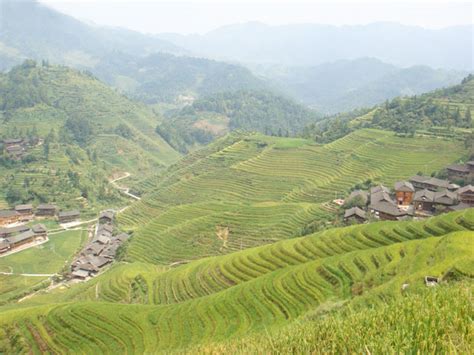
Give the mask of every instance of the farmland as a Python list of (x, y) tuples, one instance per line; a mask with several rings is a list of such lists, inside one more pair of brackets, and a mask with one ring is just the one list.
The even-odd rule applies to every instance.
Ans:
[[(308, 225), (315, 224), (320, 228), (326, 228), (328, 222), (334, 220), (336, 210), (328, 202), (337, 197), (344, 197), (351, 187), (368, 179), (373, 181), (391, 185), (397, 180), (406, 179), (419, 172), (429, 174), (464, 156), (465, 152), (462, 142), (432, 138), (401, 138), (390, 132), (366, 129), (357, 131), (328, 145), (318, 145), (307, 140), (270, 137), (257, 134), (243, 135), (235, 133), (201, 150), (189, 155), (157, 177), (145, 182), (141, 189), (151, 191), (119, 217), (121, 227), (135, 232), (126, 257), (131, 261), (142, 261), (165, 265), (175, 262), (181, 262), (208, 256), (224, 254), (305, 234)], [(225, 242), (217, 234), (217, 229), (228, 228), (229, 232)]]
[[(82, 230), (75, 230), (71, 231), (65, 231), (55, 234), (49, 235), (49, 241), (45, 243), (11, 255), (0, 258), (0, 272), (5, 273), (13, 273), (8, 275), (4, 274), (0, 275), (0, 303), (13, 299), (31, 290), (32, 288), (49, 282), (47, 274), (51, 274), (60, 273), (71, 259), (74, 254), (86, 240), (87, 236), (87, 232)], [(33, 274), (32, 276), (22, 275), (20, 274)], [(44, 275), (46, 276), (35, 276), (35, 274)]]
[[(91, 293), (85, 283), (60, 293), (42, 296), (27, 301), (23, 307), (4, 311), (2, 315), (3, 351), (53, 352), (112, 352), (145, 352), (174, 350), (232, 341), (245, 336), (256, 336), (281, 331), (294, 322), (301, 323), (332, 305), (336, 308), (334, 318), (324, 318), (317, 328), (328, 332), (339, 324), (347, 328), (351, 319), (361, 327), (370, 321), (371, 327), (364, 330), (369, 333), (374, 327), (373, 312), (395, 316), (394, 308), (402, 299), (402, 284), (410, 284), (404, 294), (409, 296), (407, 310), (413, 305), (419, 307), (425, 297), (447, 309), (446, 299), (452, 294), (467, 293), (454, 281), (474, 276), (472, 255), (474, 222), (473, 210), (466, 210), (418, 222), (383, 222), (328, 230), (306, 236), (216, 257), (206, 258), (166, 271), (139, 264), (123, 265), (96, 279), (89, 287), (97, 290)], [(458, 314), (464, 310), (470, 312), (464, 300), (459, 298), (453, 306), (459, 306), (448, 321), (446, 331), (455, 331), (456, 341), (469, 350), (469, 330)], [(356, 310), (375, 304), (378, 310), (343, 319), (337, 313), (343, 301), (349, 301)], [(348, 343), (333, 333), (322, 346), (329, 349), (343, 349), (346, 342), (354, 351), (364, 346), (355, 339)], [(430, 349), (416, 329), (399, 325), (395, 337), (405, 330), (409, 334), (418, 334), (410, 343), (410, 349)], [(443, 277), (447, 285), (427, 295), (423, 282), (424, 275)], [(374, 349), (396, 350), (394, 343), (383, 344), (375, 339)], [(430, 319), (420, 312), (419, 320), (441, 322), (442, 315)], [(448, 339), (441, 337), (438, 349), (450, 349)], [(308, 324), (305, 337), (318, 337)], [(296, 350), (304, 351), (304, 343), (296, 343)], [(441, 329), (433, 327), (430, 331), (435, 332)], [(411, 320), (414, 314), (405, 314)], [(57, 303), (45, 302), (54, 299)]]

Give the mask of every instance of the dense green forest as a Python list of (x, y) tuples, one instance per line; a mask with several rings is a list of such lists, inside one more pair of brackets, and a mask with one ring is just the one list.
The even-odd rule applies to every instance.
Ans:
[(321, 117), (318, 113), (305, 107), (286, 97), (267, 91), (254, 91), (245, 90), (233, 92), (225, 92), (201, 98), (179, 110), (170, 112), (169, 117), (157, 127), (157, 131), (173, 146), (181, 151), (186, 151), (186, 146), (196, 144), (207, 144), (215, 138), (233, 130), (255, 131), (270, 135), (285, 137), (293, 136), (311, 122), (318, 121)]

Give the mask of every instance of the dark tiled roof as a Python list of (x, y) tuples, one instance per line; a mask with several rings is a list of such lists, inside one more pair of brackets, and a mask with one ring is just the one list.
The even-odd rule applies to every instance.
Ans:
[(33, 238), (36, 235), (30, 230), (27, 231), (22, 233), (15, 236), (9, 237), (5, 240), (11, 244), (14, 244), (25, 240)]
[(448, 170), (450, 170), (463, 173), (469, 173), (470, 171), (469, 167), (467, 165), (463, 165), (455, 164), (447, 167)]
[(390, 190), (386, 187), (382, 185), (378, 185), (373, 187), (370, 189), (370, 194), (374, 194), (382, 191), (388, 193), (390, 193)]
[(0, 210), (0, 217), (7, 218), (13, 217), (19, 214), (16, 211), (12, 210)]
[(52, 209), (56, 210), (57, 208), (57, 206), (56, 205), (48, 204), (41, 204), (39, 205), (38, 205), (37, 209), (40, 210), (52, 210)]
[(349, 218), (355, 216), (357, 216), (361, 218), (366, 219), (366, 212), (358, 207), (354, 207), (349, 209), (348, 209), (345, 211), (344, 218)]
[(20, 226), (18, 226), (6, 228), (0, 228), (0, 235), (12, 234), (22, 232), (24, 232), (30, 229), (28, 226), (24, 225)]
[(387, 192), (381, 190), (377, 192), (372, 194), (371, 193), (370, 200), (371, 204), (378, 203), (376, 202), (386, 201), (392, 203), (394, 203), (393, 199), (391, 197)]
[(472, 193), (474, 193), (474, 186), (470, 185), (467, 185), (463, 187), (458, 190), (457, 191), (458, 194), (462, 194), (467, 192)]
[(99, 216), (99, 219), (103, 218), (107, 218), (112, 220), (114, 217), (114, 212), (110, 210), (106, 210), (108, 211), (102, 211)]
[(400, 181), (395, 183), (395, 189), (396, 191), (409, 192), (414, 192), (415, 190), (415, 189), (412, 184), (412, 183), (405, 181)]
[(413, 176), (408, 180), (411, 182), (423, 183), (424, 182), (430, 179), (430, 177), (423, 176), (417, 175)]
[(423, 202), (434, 202), (434, 192), (426, 189), (415, 192), (414, 201)]
[(43, 224), (37, 224), (32, 227), (32, 231), (35, 233), (43, 233), (47, 232), (47, 229), (45, 225)]
[(370, 205), (369, 208), (375, 211), (381, 212), (385, 214), (395, 216), (400, 216), (405, 215), (408, 213), (405, 211), (403, 211), (398, 208), (395, 204), (383, 201)]
[(71, 210), (73, 211), (65, 211), (59, 212), (58, 216), (59, 218), (64, 217), (73, 217), (80, 216), (80, 212), (76, 210)]
[(21, 204), (23, 205), (19, 205), (15, 206), (15, 209), (16, 211), (31, 210), (33, 209), (33, 205), (31, 204)]

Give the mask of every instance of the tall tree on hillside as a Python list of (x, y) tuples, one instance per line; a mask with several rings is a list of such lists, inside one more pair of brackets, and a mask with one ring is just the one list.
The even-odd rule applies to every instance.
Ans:
[(468, 108), (466, 112), (465, 117), (466, 126), (469, 128), (473, 127), (472, 126), (472, 118), (470, 108)]

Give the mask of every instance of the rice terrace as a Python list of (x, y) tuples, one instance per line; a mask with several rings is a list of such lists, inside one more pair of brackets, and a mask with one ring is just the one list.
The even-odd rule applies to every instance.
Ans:
[(474, 83), (472, 4), (415, 1), (409, 6), (387, 2), (369, 8), (365, 3), (337, 4), (323, 0), (299, 3), (268, 1), (216, 3), (200, 0), (168, 4), (158, 0), (137, 3), (104, 1), (0, 0), (0, 354), (432, 354), (470, 354), (474, 352), (474, 133), (473, 129)]

